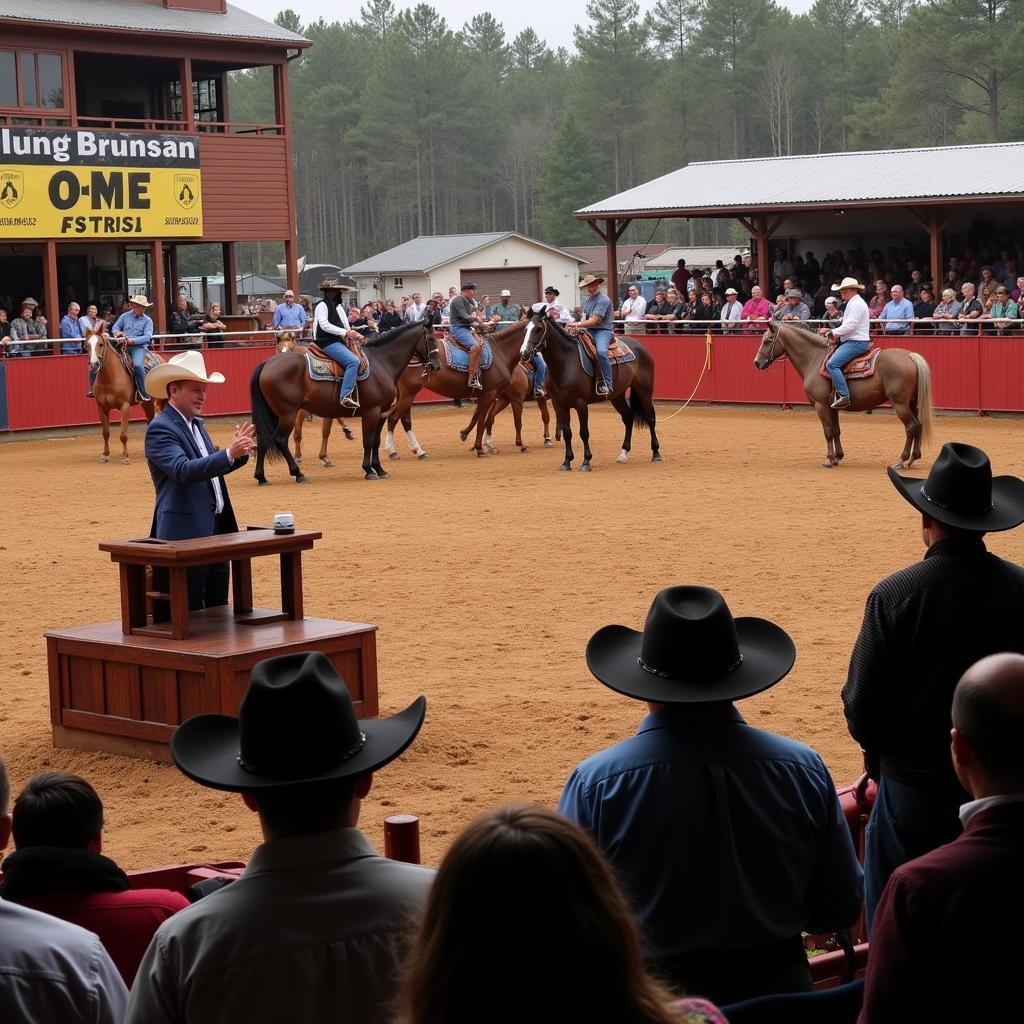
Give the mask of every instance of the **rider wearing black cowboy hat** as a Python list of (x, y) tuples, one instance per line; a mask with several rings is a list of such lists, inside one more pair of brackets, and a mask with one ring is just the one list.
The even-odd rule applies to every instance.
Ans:
[[(397, 716), (357, 721), (346, 685), (328, 658), (320, 652), (297, 652), (268, 659), (255, 665), (237, 717), (206, 714), (186, 720), (173, 734), (170, 753), (182, 773), (205, 787), (241, 794), (246, 806), (257, 813), (265, 842), (255, 850), (241, 878), (172, 917), (158, 931), (140, 967), (125, 1020), (131, 1024), (171, 1021), (201, 1024), (214, 1020), (297, 1021), (333, 1020), (345, 1024), (380, 1024), (389, 1019), (401, 940), (433, 881), (433, 870), (380, 857), (357, 827), (361, 801), (369, 793), (375, 772), (402, 754), (418, 734), (424, 719), (426, 701), (421, 696)], [(206, 824), (209, 810), (198, 814)]]
[(795, 645), (782, 628), (762, 618), (734, 618), (721, 594), (705, 586), (674, 586), (656, 595), (642, 633), (617, 624), (603, 627), (590, 638), (585, 656), (591, 672), (609, 688), (647, 704), (651, 712), (634, 736), (585, 760), (571, 773), (558, 809), (586, 829), (604, 852), (631, 899), (647, 937), (648, 954), (666, 980), (722, 1003), (767, 993), (810, 989), (810, 977), (800, 933), (836, 930), (854, 924), (860, 909), (861, 872), (832, 780), (816, 752), (792, 740), (748, 726), (732, 702), (766, 690), (787, 675), (795, 661)]
[(954, 773), (948, 751), (952, 694), (963, 671), (988, 654), (1024, 651), (1024, 568), (986, 551), (983, 534), (1013, 529), (1024, 522), (1024, 480), (1009, 476), (994, 477), (988, 455), (970, 444), (945, 443), (926, 480), (902, 476), (890, 467), (888, 476), (901, 495), (920, 513), (922, 535), (927, 549), (923, 560), (881, 581), (869, 595), (842, 695), (849, 731), (862, 747), (869, 772), (879, 780), (878, 796), (868, 825), (865, 858), (865, 905), (869, 924), (889, 875), (900, 865), (954, 839), (960, 834), (959, 806), (969, 799)]
[(328, 278), (319, 283), (324, 298), (314, 307), (314, 339), (319, 347), (343, 368), (343, 378), (339, 393), (339, 402), (344, 409), (356, 410), (360, 406), (354, 394), (360, 359), (344, 342), (348, 339), (360, 341), (361, 335), (350, 326), (342, 299), (342, 293), (349, 288), (336, 278)]

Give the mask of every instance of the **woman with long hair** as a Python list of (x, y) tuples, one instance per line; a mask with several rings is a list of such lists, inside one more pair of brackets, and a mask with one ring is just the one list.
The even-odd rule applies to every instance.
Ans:
[(485, 812), (455, 840), (438, 871), (408, 963), (399, 1012), (400, 1024), (523, 1024), (566, 1024), (569, 1020), (601, 1024), (677, 1024), (688, 1021), (725, 1022), (715, 1007), (701, 999), (675, 1002), (673, 994), (650, 975), (644, 965), (636, 925), (612, 873), (592, 842), (574, 823), (540, 807), (514, 806)]

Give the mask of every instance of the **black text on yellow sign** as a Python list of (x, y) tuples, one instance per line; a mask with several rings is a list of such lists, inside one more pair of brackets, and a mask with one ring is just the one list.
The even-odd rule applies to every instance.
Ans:
[(202, 235), (202, 196), (200, 171), (177, 168), (63, 167), (22, 165), (18, 167), (0, 166), (0, 238), (53, 238), (142, 236), (147, 237), (197, 237)]

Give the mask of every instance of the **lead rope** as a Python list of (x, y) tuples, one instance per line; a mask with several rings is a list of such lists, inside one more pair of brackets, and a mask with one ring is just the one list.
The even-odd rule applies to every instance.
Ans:
[(699, 389), (705, 373), (711, 369), (712, 361), (713, 340), (709, 329), (705, 337), (705, 360), (697, 382), (693, 390), (682, 406), (672, 414), (659, 422), (659, 426), (670, 420), (687, 408)]

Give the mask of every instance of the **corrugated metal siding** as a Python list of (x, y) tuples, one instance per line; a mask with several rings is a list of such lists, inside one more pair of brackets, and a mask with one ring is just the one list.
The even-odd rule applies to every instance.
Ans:
[(920, 198), (1024, 194), (1024, 143), (1001, 144), (815, 155), (695, 163), (576, 211), (581, 214), (669, 209), (692, 210), (726, 207), (754, 208), (764, 206), (895, 200)]
[(288, 147), (285, 136), (250, 136), (205, 134), (200, 137), (200, 156), (202, 172), (204, 238), (222, 241), (287, 239), (291, 235), (290, 212), (292, 204), (286, 190)]

